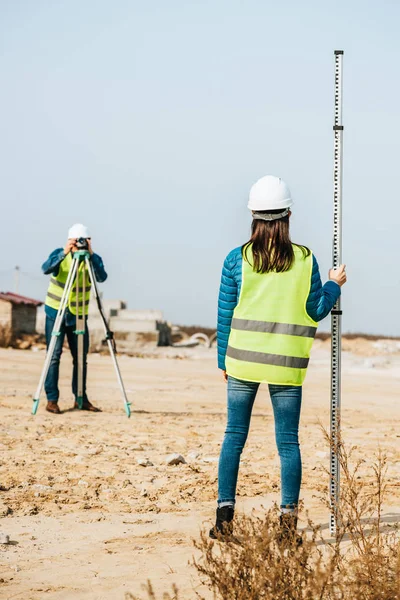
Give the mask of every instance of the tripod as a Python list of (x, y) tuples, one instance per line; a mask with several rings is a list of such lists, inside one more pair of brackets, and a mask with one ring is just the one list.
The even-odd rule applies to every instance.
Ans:
[[(46, 379), (64, 318), (65, 313), (69, 303), (69, 298), (75, 283), (76, 295), (75, 305), (76, 319), (76, 329), (74, 333), (77, 335), (77, 402), (79, 409), (83, 409), (84, 395), (84, 338), (86, 330), (86, 318), (85, 314), (86, 294), (88, 290), (88, 283), (92, 284), (103, 326), (107, 343), (116, 373), (124, 404), (125, 411), (129, 419), (131, 412), (116, 356), (116, 350), (113, 332), (109, 329), (100, 298), (90, 258), (90, 253), (86, 250), (79, 250), (73, 253), (73, 262), (68, 274), (55, 321), (51, 339), (39, 383), (33, 401), (32, 414), (35, 415), (39, 406), (40, 396)], [(82, 287), (79, 282), (79, 271), (82, 264)], [(89, 275), (89, 281), (86, 280)]]

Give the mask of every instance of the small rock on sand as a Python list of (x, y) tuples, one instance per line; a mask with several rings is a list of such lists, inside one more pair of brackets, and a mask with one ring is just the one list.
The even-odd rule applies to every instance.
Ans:
[(182, 464), (186, 464), (185, 458), (181, 455), (177, 453), (173, 453), (166, 457), (166, 464), (170, 466), (175, 465)]
[(9, 535), (6, 534), (2, 532), (0, 532), (0, 544), (6, 545), (9, 544), (10, 540)]
[(52, 491), (52, 487), (50, 486), (39, 484), (33, 484), (32, 487), (33, 488), (39, 491)]
[(152, 462), (147, 458), (138, 458), (137, 461), (138, 465), (145, 467), (154, 466)]
[(90, 448), (86, 450), (86, 455), (90, 456), (94, 456), (100, 454), (102, 451), (103, 453), (103, 447), (93, 447), (95, 448)]

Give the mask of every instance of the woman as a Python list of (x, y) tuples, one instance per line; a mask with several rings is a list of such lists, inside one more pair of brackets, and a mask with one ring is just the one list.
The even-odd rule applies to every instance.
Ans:
[(317, 261), (309, 249), (291, 242), (289, 232), (290, 208), (293, 204), (289, 189), (279, 177), (266, 176), (257, 181), (251, 189), (248, 206), (253, 215), (252, 234), (249, 242), (229, 253), (223, 266), (218, 309), (218, 365), (228, 386), (228, 420), (219, 462), (218, 489), (219, 494), (216, 524), (209, 533), (215, 539), (218, 534), (232, 530), (240, 456), (247, 438), (253, 405), (260, 383), (268, 383), (274, 414), (276, 439), (281, 465), (281, 519), (282, 535), (294, 535), (297, 525), (297, 510), (301, 481), (301, 461), (298, 434), (303, 383), (318, 322), (330, 312), (341, 293), (341, 287), (346, 281), (345, 266), (329, 272), (330, 281), (322, 285)]

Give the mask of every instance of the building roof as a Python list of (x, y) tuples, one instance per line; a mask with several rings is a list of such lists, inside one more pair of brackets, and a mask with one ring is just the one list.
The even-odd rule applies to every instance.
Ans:
[(10, 292), (0, 292), (0, 300), (11, 302), (13, 304), (21, 304), (33, 306), (37, 307), (42, 305), (43, 303), (40, 301), (33, 299), (17, 294)]

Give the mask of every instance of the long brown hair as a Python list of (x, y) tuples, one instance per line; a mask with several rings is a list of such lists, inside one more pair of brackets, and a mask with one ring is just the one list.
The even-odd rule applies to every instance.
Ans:
[[(250, 240), (242, 246), (242, 257), (250, 264), (247, 251), (251, 248), (253, 260), (253, 270), (259, 273), (276, 272), (284, 272), (290, 270), (295, 259), (293, 245), (298, 245), (291, 242), (289, 230), (289, 213), (286, 217), (272, 221), (268, 221), (253, 219), (251, 236)], [(310, 255), (310, 250), (304, 246), (297, 246), (302, 250), (304, 258)], [(257, 211), (262, 214), (277, 214), (283, 210)]]

